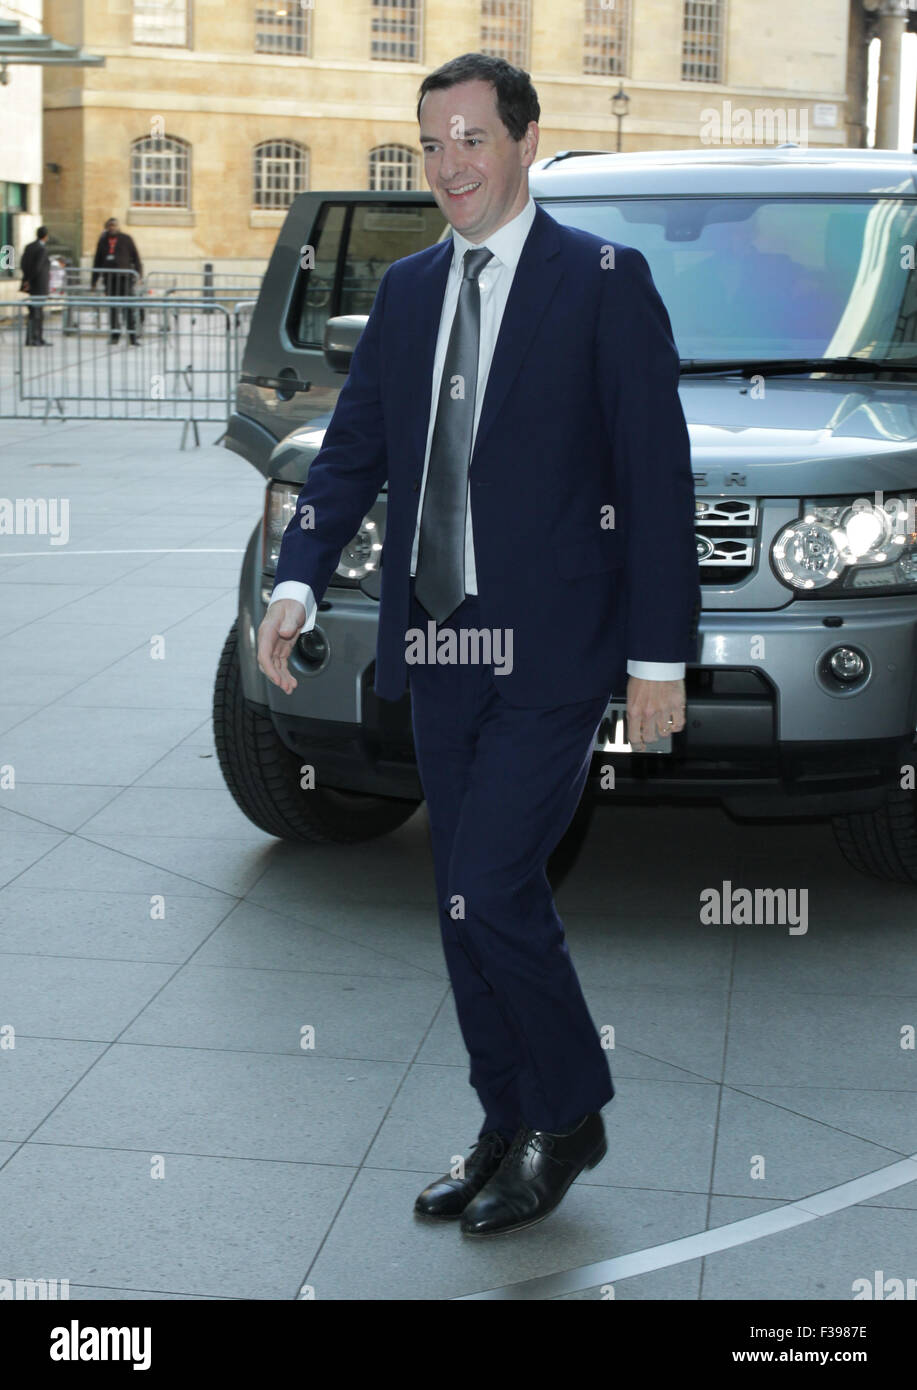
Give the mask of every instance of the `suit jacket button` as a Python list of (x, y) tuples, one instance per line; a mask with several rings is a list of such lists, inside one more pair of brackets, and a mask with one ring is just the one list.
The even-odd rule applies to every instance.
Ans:
[(412, 486), (412, 490), (418, 491), (420, 486), (419, 480), (414, 482)]

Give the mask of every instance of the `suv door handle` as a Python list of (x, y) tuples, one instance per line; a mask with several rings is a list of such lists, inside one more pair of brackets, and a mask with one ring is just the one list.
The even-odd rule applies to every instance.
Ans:
[(303, 381), (294, 376), (278, 377), (261, 376), (242, 373), (239, 379), (241, 383), (254, 385), (264, 389), (272, 389), (291, 395), (308, 392), (313, 384), (309, 381)]

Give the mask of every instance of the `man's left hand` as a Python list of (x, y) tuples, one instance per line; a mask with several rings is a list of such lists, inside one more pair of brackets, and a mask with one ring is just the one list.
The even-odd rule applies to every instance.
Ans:
[(686, 696), (684, 680), (656, 680), (628, 676), (626, 701), (628, 741), (634, 751), (645, 751), (646, 744), (682, 730), (685, 725)]

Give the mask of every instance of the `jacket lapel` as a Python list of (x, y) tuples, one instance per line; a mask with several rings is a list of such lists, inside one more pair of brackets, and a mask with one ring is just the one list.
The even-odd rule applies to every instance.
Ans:
[(509, 389), (521, 369), (523, 360), (535, 337), (538, 326), (561, 278), (562, 268), (558, 223), (537, 204), (535, 217), (518, 262), (503, 316), (491, 363), (471, 461), (472, 466), (490, 427), (495, 421)]

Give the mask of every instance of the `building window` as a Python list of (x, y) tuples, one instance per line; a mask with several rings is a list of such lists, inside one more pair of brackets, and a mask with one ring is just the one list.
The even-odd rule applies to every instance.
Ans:
[(587, 74), (606, 75), (624, 75), (627, 71), (627, 62), (630, 21), (630, 0), (616, 0), (611, 8), (601, 0), (585, 0), (583, 59), (583, 72)]
[(149, 44), (187, 47), (189, 42), (188, 29), (188, 0), (133, 0), (133, 43), (138, 44)]
[(422, 0), (372, 0), (372, 16), (371, 59), (420, 62), (421, 43)]
[(311, 20), (313, 7), (298, 0), (288, 0), (285, 4), (264, 5), (258, 4), (255, 9), (255, 52), (284, 53), (311, 56)]
[(308, 151), (295, 141), (279, 140), (263, 142), (255, 146), (253, 153), (253, 208), (258, 209), (287, 209), (296, 195), (308, 188)]
[(722, 53), (724, 0), (685, 0), (683, 16), (682, 79), (687, 81), (722, 82)]
[(144, 137), (133, 142), (131, 148), (131, 206), (145, 208), (160, 207), (173, 208), (189, 208), (190, 147), (185, 141), (169, 136)]
[(419, 188), (419, 166), (418, 155), (409, 148), (395, 145), (376, 147), (369, 153), (369, 191), (409, 191)]
[(529, 60), (530, 26), (530, 0), (481, 0), (480, 51), (485, 54), (502, 58), (517, 67), (527, 68)]

